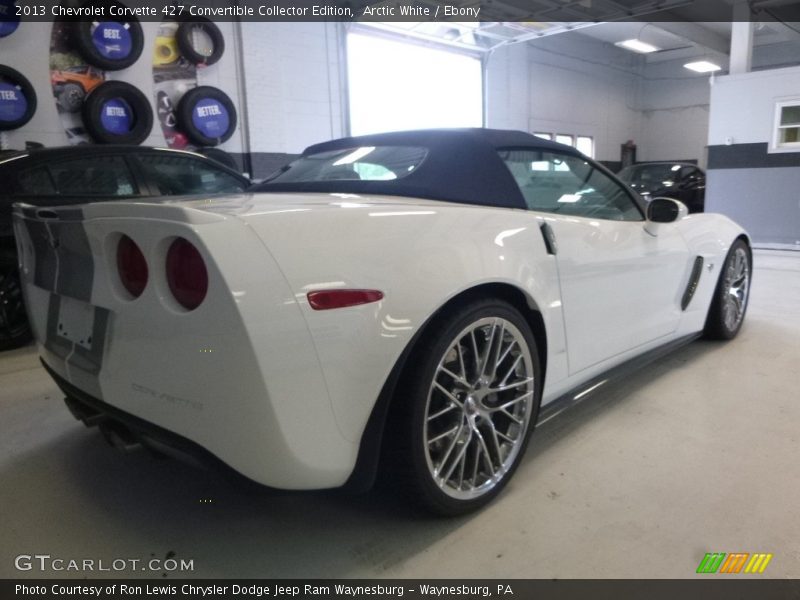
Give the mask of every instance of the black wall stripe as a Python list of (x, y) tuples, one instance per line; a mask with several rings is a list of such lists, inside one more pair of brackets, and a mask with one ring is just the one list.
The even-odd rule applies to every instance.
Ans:
[(748, 144), (714, 145), (708, 147), (708, 169), (742, 169), (788, 167), (800, 167), (800, 151), (794, 152), (768, 153), (769, 143), (746, 143)]

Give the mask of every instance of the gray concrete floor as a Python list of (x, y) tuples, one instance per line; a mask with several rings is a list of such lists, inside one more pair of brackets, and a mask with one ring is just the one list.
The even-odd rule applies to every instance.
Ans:
[[(194, 559), (194, 577), (497, 577), (501, 578), (692, 577), (705, 552), (773, 552), (765, 577), (800, 577), (800, 253), (763, 251), (756, 253), (750, 310), (739, 337), (730, 343), (696, 342), (554, 419), (537, 431), (522, 465), (505, 494), (481, 513), (453, 520), (422, 519), (385, 491), (358, 496), (339, 494), (261, 494), (233, 487), (218, 477), (173, 460), (156, 460), (144, 454), (123, 455), (107, 446), (95, 430), (87, 430), (70, 417), (55, 386), (39, 366), (32, 347), (0, 355), (0, 577), (32, 576), (14, 569), (14, 556), (39, 553), (64, 558), (161, 558)], [(91, 573), (45, 573), (45, 576), (92, 577)], [(153, 575), (127, 571), (124, 576)]]

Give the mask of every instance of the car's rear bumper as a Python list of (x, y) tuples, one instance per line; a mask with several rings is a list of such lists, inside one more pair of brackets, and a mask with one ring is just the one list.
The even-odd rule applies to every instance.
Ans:
[[(142, 423), (152, 424), (200, 446), (246, 477), (266, 486), (283, 489), (316, 489), (340, 487), (348, 480), (357, 459), (358, 442), (344, 438), (337, 424), (318, 359), (300, 307), (259, 238), (249, 233), (238, 219), (200, 215), (201, 223), (183, 222), (195, 218), (194, 212), (170, 214), (170, 206), (146, 205), (147, 210), (167, 209), (165, 218), (86, 218), (91, 206), (41, 210), (23, 206), (15, 212), (26, 304), (42, 358), (52, 373), (83, 393), (67, 394), (78, 399), (93, 398), (139, 419), (135, 431), (143, 431)], [(168, 241), (180, 235), (201, 251), (209, 276), (208, 294), (201, 305), (192, 311), (180, 310), (166, 285), (163, 269)], [(120, 288), (114, 258), (114, 243), (123, 234), (135, 239), (152, 268), (148, 285), (134, 300)], [(129, 433), (108, 423), (103, 426), (118, 441)]]
[(131, 450), (141, 447), (177, 458), (189, 463), (216, 471), (241, 481), (257, 485), (263, 488), (269, 488), (244, 476), (211, 452), (193, 441), (113, 406), (81, 390), (67, 381), (41, 360), (41, 363), (65, 395), (65, 402), (71, 413), (88, 427), (98, 427), (110, 444), (123, 450)]

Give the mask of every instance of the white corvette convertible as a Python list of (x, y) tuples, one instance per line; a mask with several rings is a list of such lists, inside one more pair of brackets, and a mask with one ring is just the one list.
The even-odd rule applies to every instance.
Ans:
[(584, 398), (623, 370), (700, 335), (731, 339), (739, 331), (747, 307), (752, 255), (747, 234), (724, 215), (688, 214), (685, 206), (670, 199), (655, 199), (646, 205), (604, 168), (573, 149), (519, 132), (478, 129), (407, 132), (341, 139), (312, 147), (249, 195), (179, 201), (107, 202), (59, 208), (15, 207), (15, 226), (26, 301), (44, 366), (66, 394), (68, 407), (88, 425), (96, 424), (118, 445), (140, 444), (220, 462), (259, 484), (282, 489), (368, 488), (381, 470), (425, 507), (441, 514), (458, 514), (480, 507), (499, 493), (518, 466), (535, 423), (567, 403)]

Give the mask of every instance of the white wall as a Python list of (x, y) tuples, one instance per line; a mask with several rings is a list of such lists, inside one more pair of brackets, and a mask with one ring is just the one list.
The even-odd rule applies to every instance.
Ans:
[(246, 22), (241, 24), (247, 114), (250, 121), (250, 148), (253, 153), (300, 153), (307, 145), (343, 136), (345, 106), (342, 95), (341, 46), (342, 30), (340, 24), (323, 22), (269, 23)]
[(709, 127), (708, 144), (713, 145), (726, 144), (727, 137), (734, 144), (769, 142), (772, 134), (775, 102), (784, 97), (800, 98), (800, 67), (791, 67), (718, 77), (711, 89), (711, 117)]
[(484, 62), (486, 71), (484, 100), (485, 123), (487, 127), (501, 129), (527, 130), (530, 118), (528, 51), (526, 44), (516, 44), (499, 48), (485, 57)]
[(488, 58), (487, 87), (487, 126), (578, 135), (589, 135), (595, 138), (595, 157), (600, 160), (620, 161), (620, 144), (630, 139), (637, 143), (637, 159), (641, 161), (695, 159), (705, 168), (709, 104), (708, 76), (693, 75), (682, 67), (683, 61), (648, 63), (640, 56), (577, 33), (568, 33), (498, 49)]
[(637, 159), (641, 161), (672, 160), (697, 160), (702, 169), (708, 164), (706, 146), (708, 132), (710, 87), (708, 75), (694, 74), (682, 66), (685, 60), (647, 64), (643, 71), (641, 108), (642, 122)]
[(578, 34), (563, 34), (544, 38), (528, 44), (529, 112), (528, 130), (593, 136), (595, 140), (595, 159), (614, 161), (620, 160), (620, 145), (631, 139), (636, 141), (639, 136), (641, 116), (639, 109), (641, 91), (637, 74), (641, 59), (634, 54)]
[(757, 245), (795, 249), (800, 248), (800, 152), (770, 152), (770, 146), (774, 125), (775, 105), (777, 101), (790, 98), (800, 99), (800, 66), (718, 77), (711, 91), (711, 114), (709, 132), (710, 167), (707, 180), (706, 210), (727, 214), (747, 229)]

